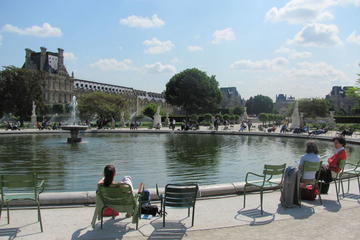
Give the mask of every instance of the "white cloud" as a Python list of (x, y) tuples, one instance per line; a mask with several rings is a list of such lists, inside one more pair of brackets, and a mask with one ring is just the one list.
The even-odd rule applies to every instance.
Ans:
[(7, 24), (2, 27), (2, 31), (15, 33), (21, 35), (26, 35), (40, 37), (58, 37), (62, 36), (62, 32), (60, 28), (54, 27), (52, 26), (48, 23), (43, 23), (43, 25), (41, 26), (33, 26), (26, 28), (23, 29), (13, 25)]
[(157, 62), (153, 64), (147, 64), (143, 67), (145, 68), (147, 72), (152, 73), (175, 73), (176, 71), (176, 67), (172, 65), (168, 64), (162, 64), (161, 62)]
[(128, 17), (120, 20), (120, 23), (127, 26), (131, 27), (144, 28), (149, 28), (160, 27), (166, 24), (165, 23), (162, 19), (160, 19), (155, 13), (151, 18), (149, 17), (136, 16), (134, 15)]
[(333, 19), (334, 15), (328, 9), (335, 6), (343, 6), (351, 4), (356, 6), (360, 6), (360, 0), (291, 0), (284, 6), (279, 8), (277, 7), (272, 7), (265, 15), (265, 20), (272, 22), (276, 22), (285, 21), (291, 24), (300, 24), (304, 23), (324, 21)]
[(236, 39), (235, 34), (232, 29), (233, 28), (227, 28), (220, 30), (216, 30), (213, 34), (213, 38), (212, 42), (213, 44), (217, 44), (222, 42), (225, 41), (231, 41)]
[(3, 39), (2, 35), (0, 35), (0, 47), (2, 45), (2, 41)]
[(360, 35), (357, 34), (356, 31), (353, 31), (347, 38), (346, 40), (351, 43), (358, 44), (360, 45)]
[(201, 51), (204, 49), (202, 47), (198, 46), (188, 46), (187, 49), (188, 51), (193, 52), (197, 51)]
[(320, 47), (339, 45), (343, 44), (338, 35), (338, 29), (336, 25), (329, 25), (317, 23), (312, 23), (306, 25), (295, 35), (293, 39), (287, 41), (288, 44), (297, 44), (305, 46)]
[(307, 51), (300, 52), (294, 49), (286, 48), (287, 47), (282, 47), (276, 50), (275, 49), (275, 53), (281, 54), (285, 54), (288, 55), (289, 58), (292, 59), (308, 58), (312, 56), (312, 53)]
[(171, 59), (170, 61), (171, 63), (176, 64), (180, 62), (180, 60), (179, 59), (175, 57), (176, 58)]
[(89, 65), (92, 67), (94, 67), (98, 68), (103, 71), (118, 71), (131, 70), (135, 69), (131, 60), (129, 59), (124, 59), (123, 61), (119, 61), (113, 58), (108, 58), (110, 59), (100, 59), (96, 62)]
[(282, 57), (278, 57), (273, 59), (268, 59), (256, 61), (249, 60), (245, 59), (239, 60), (235, 62), (230, 65), (230, 69), (245, 70), (256, 71), (263, 70), (261, 71), (268, 70), (276, 70), (281, 69), (289, 64), (289, 62), (286, 58)]
[(285, 6), (280, 8), (274, 7), (269, 10), (265, 16), (265, 20), (273, 22), (286, 21), (292, 24), (296, 24), (300, 23), (309, 22), (322, 21), (327, 20), (335, 18), (334, 17), (331, 12), (325, 9), (337, 4), (337, 1), (333, 0), (290, 0)]
[(70, 52), (65, 52), (63, 53), (65, 60), (72, 61), (78, 60), (77, 59), (77, 58), (74, 53)]
[(146, 40), (142, 43), (146, 46), (149, 46), (149, 48), (145, 49), (145, 53), (152, 54), (159, 54), (167, 52), (171, 50), (175, 45), (170, 41), (169, 40), (165, 41), (161, 41), (156, 38), (153, 38), (149, 40)]
[(345, 74), (341, 71), (337, 69), (333, 66), (325, 62), (302, 62), (297, 64), (296, 65), (296, 66), (288, 71), (288, 75), (293, 77), (316, 78), (328, 78), (329, 81), (334, 80), (341, 80), (345, 79)]

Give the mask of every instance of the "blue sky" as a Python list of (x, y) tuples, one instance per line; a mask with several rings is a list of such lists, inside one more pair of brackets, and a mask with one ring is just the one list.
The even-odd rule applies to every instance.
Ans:
[(221, 87), (235, 86), (244, 98), (259, 94), (267, 95), (274, 98), (277, 93), (283, 93), (297, 97), (324, 97), (331, 89), (332, 85), (354, 85), (360, 69), (360, 0), (265, 0), (242, 1), (236, 0), (218, 1), (204, 0), (192, 1), (188, 0), (176, 1), (122, 0), (93, 1), (89, 0), (65, 1), (25, 1), (14, 0), (0, 2), (0, 66), (11, 65), (22, 66), (25, 56), (25, 47), (39, 52), (40, 45), (55, 53), (58, 47), (65, 49), (65, 63), (69, 72), (74, 71), (76, 78), (121, 85), (149, 91), (162, 92), (168, 80), (176, 73), (191, 67), (196, 67), (216, 77)]

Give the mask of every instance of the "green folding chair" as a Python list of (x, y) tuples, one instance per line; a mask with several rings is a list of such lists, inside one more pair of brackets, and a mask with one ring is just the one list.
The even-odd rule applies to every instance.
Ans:
[(342, 195), (344, 198), (344, 191), (343, 182), (344, 170), (346, 162), (346, 160), (341, 160), (338, 167), (342, 170), (341, 171), (337, 173), (335, 177), (331, 179), (334, 181), (337, 198), (337, 200), (340, 204), (339, 194), (340, 188), (341, 185)]
[(13, 201), (22, 200), (28, 200), (36, 202), (38, 213), (38, 220), (40, 224), (41, 232), (43, 232), (42, 219), (41, 219), (39, 195), (44, 191), (44, 180), (38, 178), (36, 174), (29, 174), (25, 175), (0, 175), (0, 191), (1, 197), (0, 216), (1, 218), (2, 209), (4, 205), (6, 205), (7, 211), (7, 223), (10, 223), (9, 203)]
[[(286, 164), (276, 165), (269, 165), (265, 164), (264, 166), (263, 175), (254, 173), (249, 171), (246, 175), (244, 188), (243, 192), (244, 196), (243, 208), (245, 208), (246, 202), (246, 188), (249, 187), (253, 187), (258, 190), (260, 190), (261, 215), (262, 213), (263, 215), (263, 194), (264, 190), (279, 187), (281, 192), (282, 191), (284, 175)], [(248, 179), (249, 176), (254, 176), (259, 178), (262, 180), (258, 180), (249, 182)], [(276, 182), (272, 181), (274, 176), (280, 176), (280, 182)]]
[(138, 229), (138, 225), (139, 219), (141, 215), (141, 195), (144, 188), (143, 184), (140, 184), (138, 194), (133, 194), (132, 189), (130, 185), (125, 183), (118, 183), (116, 184), (112, 184), (106, 188), (103, 184), (98, 184), (97, 196), (95, 214), (92, 222), (93, 228), (95, 225), (96, 215), (100, 216), (101, 222), (101, 230), (103, 227), (103, 213), (104, 209), (109, 207), (118, 212), (122, 212), (132, 214), (132, 222), (136, 224), (136, 230)]
[[(318, 162), (313, 162), (305, 161), (304, 164), (301, 169), (302, 175), (302, 176), (307, 172), (319, 172), (322, 166), (322, 161)], [(316, 191), (317, 189), (319, 193), (319, 199), (321, 204), (324, 204), (322, 203), (321, 194), (321, 185), (319, 188), (319, 180), (320, 174), (317, 174), (317, 175), (314, 180), (314, 182), (310, 185), (313, 185)], [(301, 207), (301, 197), (300, 192), (301, 194), (300, 188), (298, 192), (299, 194), (298, 199)], [(300, 183), (301, 181), (303, 179), (300, 179)]]
[[(347, 162), (345, 165), (344, 173), (348, 179), (348, 187), (347, 192), (349, 192), (350, 184), (350, 179), (356, 177), (358, 182), (358, 186), (359, 192), (360, 194), (360, 159), (356, 164), (350, 163)], [(347, 168), (346, 170), (346, 166), (350, 166), (352, 168)]]
[(188, 208), (188, 217), (190, 217), (190, 208), (193, 208), (192, 215), (192, 226), (194, 225), (194, 221), (195, 207), (196, 199), (199, 189), (198, 184), (167, 184), (165, 187), (165, 194), (159, 195), (157, 187), (157, 192), (160, 197), (161, 203), (161, 214), (163, 218), (163, 228), (165, 225), (166, 207), (177, 208)]

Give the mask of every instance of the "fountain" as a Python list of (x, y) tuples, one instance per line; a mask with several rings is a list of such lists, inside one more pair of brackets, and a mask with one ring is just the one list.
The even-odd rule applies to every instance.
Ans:
[(81, 138), (78, 137), (79, 131), (81, 130), (85, 130), (89, 127), (87, 126), (79, 125), (78, 110), (77, 105), (78, 107), (77, 99), (76, 101), (76, 96), (73, 96), (72, 101), (70, 105), (71, 111), (71, 117), (67, 124), (61, 127), (64, 130), (69, 130), (71, 136), (67, 140), (68, 143), (74, 143), (81, 142)]
[(162, 127), (161, 119), (160, 110), (160, 105), (159, 107), (158, 105), (157, 110), (153, 117), (154, 118), (153, 125), (154, 128), (159, 129)]

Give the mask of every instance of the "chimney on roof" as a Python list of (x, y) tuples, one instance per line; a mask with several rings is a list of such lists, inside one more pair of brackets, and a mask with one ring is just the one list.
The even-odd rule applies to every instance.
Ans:
[(31, 55), (33, 52), (31, 49), (27, 48), (25, 50), (26, 53), (25, 58), (25, 68), (28, 68), (30, 64), (31, 59)]
[(46, 60), (46, 53), (47, 49), (44, 47), (40, 47), (41, 51), (40, 60), (40, 71), (43, 71), (44, 69), (45, 64)]
[(64, 50), (62, 48), (58, 48), (58, 70), (61, 69), (64, 64)]

